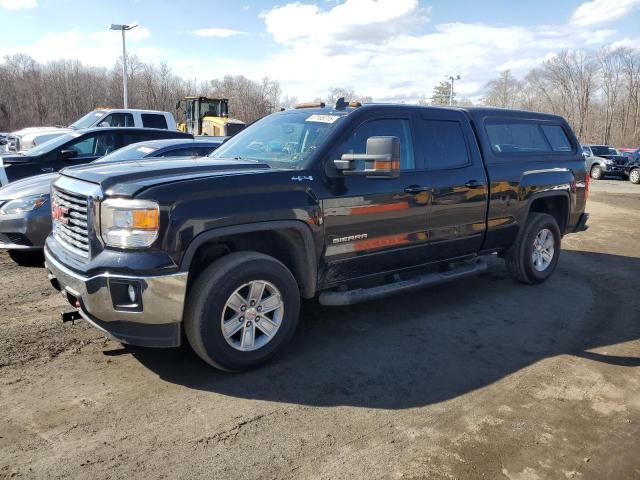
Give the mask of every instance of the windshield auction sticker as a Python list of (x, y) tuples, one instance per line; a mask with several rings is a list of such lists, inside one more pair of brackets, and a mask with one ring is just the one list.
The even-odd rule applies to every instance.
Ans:
[(142, 146), (138, 148), (137, 147), (137, 151), (144, 153), (150, 153), (156, 150), (153, 150), (155, 149), (148, 147)]
[(335, 115), (321, 115), (316, 114), (312, 115), (305, 120), (308, 122), (314, 122), (327, 123), (331, 124), (338, 120), (338, 119), (342, 117)]

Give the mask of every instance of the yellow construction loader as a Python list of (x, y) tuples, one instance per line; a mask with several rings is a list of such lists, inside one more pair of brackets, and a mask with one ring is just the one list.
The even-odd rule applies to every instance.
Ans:
[(244, 122), (236, 119), (229, 118), (228, 111), (229, 113), (228, 99), (200, 97), (186, 97), (175, 105), (177, 110), (183, 109), (185, 113), (184, 118), (184, 123), (178, 123), (178, 130), (195, 135), (214, 136), (232, 136), (239, 132), (246, 126)]

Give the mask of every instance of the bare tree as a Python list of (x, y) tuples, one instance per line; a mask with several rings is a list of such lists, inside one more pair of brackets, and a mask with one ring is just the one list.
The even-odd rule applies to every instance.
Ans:
[(512, 74), (510, 70), (506, 70), (501, 72), (498, 78), (487, 83), (485, 87), (488, 92), (483, 102), (488, 105), (504, 108), (514, 108), (519, 101), (519, 97), (522, 85)]

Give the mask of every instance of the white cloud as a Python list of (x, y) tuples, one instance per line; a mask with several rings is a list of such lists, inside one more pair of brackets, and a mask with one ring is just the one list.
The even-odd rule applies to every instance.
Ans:
[(280, 80), (284, 91), (301, 99), (308, 99), (324, 95), (331, 86), (352, 86), (357, 92), (379, 99), (398, 99), (423, 95), (430, 96), (433, 89), (448, 74), (460, 74), (462, 79), (457, 85), (460, 93), (470, 96), (478, 95), (487, 81), (495, 77), (497, 69), (511, 68), (522, 73), (538, 65), (550, 52), (610, 42), (615, 34), (614, 30), (586, 28), (568, 24), (554, 25), (524, 26), (457, 22), (431, 25), (430, 10), (422, 8), (416, 0), (345, 0), (339, 3), (327, 2), (322, 6), (298, 2), (286, 4), (261, 13), (267, 32), (280, 47), (280, 51), (259, 62), (234, 64), (238, 69), (234, 73), (251, 74), (255, 79), (265, 74)]
[(207, 38), (211, 37), (224, 38), (239, 35), (248, 35), (247, 32), (229, 29), (223, 28), (205, 28), (201, 29), (198, 29), (192, 32), (194, 35)]
[[(117, 32), (107, 30), (87, 33), (76, 30), (46, 34), (34, 44), (0, 48), (0, 58), (15, 53), (24, 53), (41, 62), (46, 62), (63, 58), (77, 59), (89, 65), (111, 67), (121, 54), (121, 35)], [(138, 27), (126, 33), (128, 54), (137, 54), (146, 61), (157, 61), (166, 56), (166, 50), (143, 46), (139, 44), (151, 36), (150, 30), (144, 27)]]
[(640, 0), (593, 0), (582, 4), (573, 12), (570, 21), (572, 24), (583, 27), (595, 25), (613, 21), (621, 18), (630, 13), (640, 6)]
[(0, 0), (0, 7), (11, 11), (24, 10), (32, 9), (37, 7), (37, 0)]

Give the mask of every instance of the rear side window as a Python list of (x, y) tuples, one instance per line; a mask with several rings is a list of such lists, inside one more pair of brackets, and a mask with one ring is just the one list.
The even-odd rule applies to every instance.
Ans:
[(427, 120), (422, 120), (419, 122), (418, 143), (424, 156), (425, 164), (428, 169), (443, 169), (460, 167), (469, 163), (469, 155), (464, 135), (459, 122), (455, 121)]
[(572, 152), (573, 148), (563, 128), (558, 125), (550, 125), (532, 121), (491, 120), (484, 125), (493, 151), (497, 153), (520, 154), (563, 152)]
[(146, 129), (147, 128), (168, 129), (166, 119), (163, 115), (157, 114), (141, 114), (143, 125)]
[(572, 147), (570, 142), (568, 139), (564, 130), (561, 126), (557, 125), (542, 125), (541, 127), (546, 137), (550, 144), (553, 151), (560, 152), (572, 152)]

